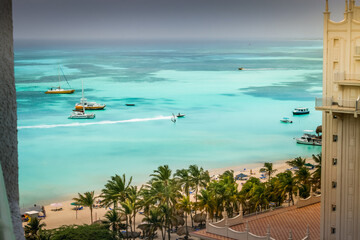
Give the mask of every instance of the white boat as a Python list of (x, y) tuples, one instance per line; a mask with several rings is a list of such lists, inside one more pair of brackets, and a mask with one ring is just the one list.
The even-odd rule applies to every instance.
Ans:
[(311, 112), (307, 109), (309, 108), (295, 108), (293, 111), (293, 115), (301, 115), (308, 114)]
[(287, 123), (293, 123), (293, 121), (286, 117), (282, 117), (284, 118), (280, 119), (280, 122)]
[(105, 108), (107, 106), (104, 104), (99, 104), (95, 102), (88, 102), (86, 98), (84, 98), (84, 94), (83, 81), (82, 82), (82, 98), (80, 99), (80, 103), (76, 103), (75, 108), (76, 110), (80, 110), (84, 108), (87, 110), (101, 110)]
[(73, 89), (65, 89), (61, 88), (60, 83), (61, 82), (60, 75), (60, 69), (66, 81), (69, 86), (70, 87), (71, 87), (67, 80), (65, 75), (59, 65), (58, 70), (58, 74), (59, 86), (55, 87), (51, 87), (48, 91), (44, 92), (47, 94), (71, 94), (75, 92), (75, 90)]
[(72, 119), (93, 119), (95, 118), (95, 114), (92, 113), (90, 114), (85, 113), (85, 111), (75, 111), (67, 118)]
[(309, 130), (304, 130), (304, 133), (302, 137), (300, 138), (296, 138), (296, 142), (299, 144), (312, 145), (317, 146), (321, 146), (322, 144), (321, 138), (320, 138), (316, 135), (312, 133), (315, 131)]
[(83, 109), (77, 110), (75, 109), (72, 113), (68, 118), (71, 119), (93, 119), (95, 118), (95, 114), (92, 113), (90, 114), (85, 113), (85, 107), (81, 108)]

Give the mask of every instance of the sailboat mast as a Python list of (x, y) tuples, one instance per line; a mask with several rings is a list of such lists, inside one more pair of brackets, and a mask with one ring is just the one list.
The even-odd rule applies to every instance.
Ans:
[(60, 66), (58, 66), (58, 74), (59, 86), (59, 90), (61, 88), (60, 83)]

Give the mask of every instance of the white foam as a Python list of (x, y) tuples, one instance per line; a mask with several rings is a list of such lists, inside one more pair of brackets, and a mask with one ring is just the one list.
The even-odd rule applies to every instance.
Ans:
[(48, 128), (67, 127), (74, 127), (83, 126), (96, 125), (100, 125), (115, 124), (120, 123), (139, 122), (153, 121), (160, 120), (167, 120), (171, 119), (172, 116), (158, 116), (160, 117), (148, 118), (139, 118), (126, 120), (110, 121), (89, 122), (82, 123), (78, 122), (77, 122), (66, 124), (60, 124), (44, 125), (24, 126), (19, 126), (18, 129), (44, 129)]

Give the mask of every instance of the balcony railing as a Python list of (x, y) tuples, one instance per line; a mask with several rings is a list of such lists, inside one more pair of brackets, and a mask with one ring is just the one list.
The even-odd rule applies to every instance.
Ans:
[(356, 86), (360, 86), (360, 74), (345, 74), (345, 72), (335, 72), (334, 75), (334, 82), (340, 84), (338, 85)]
[(357, 118), (357, 114), (360, 113), (360, 97), (356, 100), (347, 100), (341, 99), (335, 100), (332, 98), (316, 98), (315, 101), (315, 107), (317, 110), (328, 111), (336, 112), (341, 113), (345, 113), (354, 114)]

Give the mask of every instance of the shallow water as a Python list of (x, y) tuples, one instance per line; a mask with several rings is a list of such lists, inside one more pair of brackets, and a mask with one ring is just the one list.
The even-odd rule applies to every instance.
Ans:
[[(20, 184), (21, 205), (47, 202), (73, 196), (78, 192), (101, 189), (111, 175), (124, 173), (134, 177), (134, 184), (140, 184), (147, 180), (150, 173), (160, 165), (167, 164), (173, 169), (186, 167), (191, 164), (197, 164), (207, 169), (306, 156), (320, 152), (321, 147), (298, 145), (293, 138), (300, 136), (305, 129), (314, 129), (321, 124), (321, 113), (314, 110), (314, 98), (321, 95), (322, 75), (322, 41), (278, 41), (274, 42), (242, 41), (238, 42), (132, 43), (57, 44), (35, 45), (15, 44), (15, 69), (18, 105)], [(84, 84), (85, 95), (89, 100), (107, 104), (106, 110), (94, 111), (96, 118), (92, 120), (71, 120), (67, 118), (80, 98), (82, 80)], [(71, 86), (77, 91), (70, 95), (47, 95), (43, 93), (50, 87), (57, 85), (58, 65), (62, 67)], [(291, 111), (296, 107), (309, 107), (310, 115), (293, 117)], [(178, 120), (175, 124), (170, 121), (171, 113), (185, 113), (186, 117)], [(278, 120), (285, 116), (292, 117), (294, 124), (283, 124)], [(126, 107), (124, 103), (135, 103), (135, 107)], [(244, 71), (238, 71), (237, 67), (245, 67)], [(62, 86), (67, 87), (66, 81), (62, 81)]]

